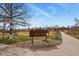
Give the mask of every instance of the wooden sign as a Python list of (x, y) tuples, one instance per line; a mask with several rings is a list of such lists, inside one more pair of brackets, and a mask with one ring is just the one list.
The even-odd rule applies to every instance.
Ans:
[(31, 29), (30, 32), (30, 37), (41, 36), (47, 36), (47, 35), (49, 31), (44, 29)]

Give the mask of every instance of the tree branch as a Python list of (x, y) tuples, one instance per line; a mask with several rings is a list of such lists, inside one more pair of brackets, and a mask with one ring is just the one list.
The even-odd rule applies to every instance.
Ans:
[(10, 15), (6, 10), (6, 9), (1, 6), (0, 6), (4, 11), (5, 12)]

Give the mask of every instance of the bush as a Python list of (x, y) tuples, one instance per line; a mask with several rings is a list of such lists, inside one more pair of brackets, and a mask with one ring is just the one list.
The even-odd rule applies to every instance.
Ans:
[(62, 39), (61, 34), (55, 34), (53, 37), (54, 40), (61, 40)]
[(62, 40), (61, 34), (59, 33), (55, 33), (57, 32), (53, 33), (51, 36), (50, 34), (48, 38), (50, 39), (57, 40)]

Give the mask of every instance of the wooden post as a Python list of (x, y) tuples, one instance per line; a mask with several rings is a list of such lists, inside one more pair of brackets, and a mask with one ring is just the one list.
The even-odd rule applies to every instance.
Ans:
[(47, 40), (48, 32), (47, 34), (46, 32), (46, 42)]
[(32, 41), (31, 41), (34, 48), (34, 43), (33, 38), (32, 36)]

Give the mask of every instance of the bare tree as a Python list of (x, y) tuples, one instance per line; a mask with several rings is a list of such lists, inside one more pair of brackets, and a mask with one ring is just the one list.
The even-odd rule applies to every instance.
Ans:
[[(10, 33), (9, 38), (10, 39), (14, 38), (13, 37), (13, 31), (14, 27), (18, 26), (16, 25), (24, 26), (29, 25), (27, 26), (31, 25), (27, 23), (29, 22), (26, 22), (25, 18), (29, 18), (27, 11), (28, 13), (28, 11), (23, 8), (24, 4), (19, 3), (21, 4), (13, 3), (4, 3), (6, 4), (2, 3), (4, 4), (0, 4), (0, 11), (1, 9), (0, 14), (0, 22), (2, 22), (6, 22), (6, 24), (5, 23), (4, 24), (5, 26), (4, 27), (5, 29), (6, 25), (7, 24), (7, 25), (9, 29), (9, 35)], [(25, 16), (26, 15), (28, 16)]]
[(79, 21), (76, 17), (74, 20), (75, 20), (74, 32), (74, 34), (77, 34), (79, 30)]
[(79, 19), (75, 18), (76, 26), (78, 26), (79, 24)]

